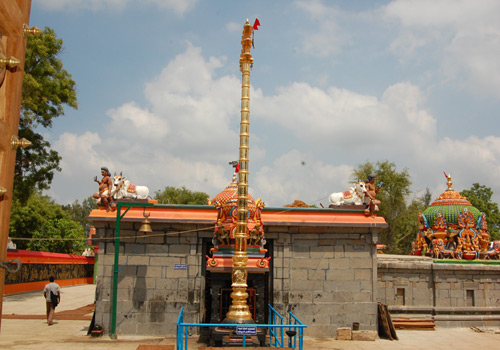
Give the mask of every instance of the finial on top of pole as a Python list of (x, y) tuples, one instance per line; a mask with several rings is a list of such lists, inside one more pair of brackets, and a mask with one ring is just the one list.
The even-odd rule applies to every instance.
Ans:
[(253, 60), (251, 53), (251, 49), (253, 42), (252, 35), (254, 30), (248, 19), (247, 19), (245, 24), (243, 28), (241, 44), (242, 44), (242, 48), (240, 58), (240, 72), (244, 68), (242, 67), (244, 63), (249, 63), (252, 67)]

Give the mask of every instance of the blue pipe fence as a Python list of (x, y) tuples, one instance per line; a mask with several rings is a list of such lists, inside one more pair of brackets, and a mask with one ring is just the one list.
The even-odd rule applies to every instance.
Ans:
[[(255, 327), (268, 329), (269, 341), (266, 346), (278, 348), (292, 348), (296, 350), (303, 350), (303, 342), (304, 330), (307, 326), (300, 321), (293, 313), (289, 312), (288, 319), (288, 323), (283, 323), (286, 319), (278, 313), (271, 305), (268, 305), (269, 309), (269, 324), (254, 324), (250, 325), (234, 324), (190, 323), (185, 323), (184, 318), (183, 307), (180, 311), (177, 322), (176, 350), (188, 350), (189, 327), (207, 327), (212, 328), (219, 327), (230, 328)], [(243, 333), (242, 347), (246, 347), (246, 335)], [(287, 338), (283, 337), (286, 333)]]

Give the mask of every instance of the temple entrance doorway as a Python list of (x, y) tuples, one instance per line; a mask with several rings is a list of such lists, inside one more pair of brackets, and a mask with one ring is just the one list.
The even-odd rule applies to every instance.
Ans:
[[(231, 270), (227, 271), (209, 271), (204, 265), (205, 278), (205, 310), (202, 323), (219, 323), (224, 320), (232, 301), (230, 295), (232, 291), (231, 284)], [(249, 268), (247, 281), (248, 287), (247, 291), (249, 295), (247, 303), (256, 323), (264, 324), (268, 322), (268, 304), (272, 304), (272, 292), (273, 288), (272, 279), (272, 259), (271, 257), (269, 271), (261, 272), (256, 272)], [(204, 244), (205, 250), (204, 256), (209, 255), (210, 249), (213, 245), (208, 239)], [(268, 256), (272, 256), (272, 240), (269, 240), (264, 247), (268, 250)], [(206, 263), (206, 259), (204, 259), (204, 264)]]

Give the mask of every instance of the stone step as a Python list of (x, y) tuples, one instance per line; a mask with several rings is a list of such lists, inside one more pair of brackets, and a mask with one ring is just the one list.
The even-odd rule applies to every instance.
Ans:
[(175, 345), (139, 345), (136, 350), (173, 350), (175, 349)]
[(413, 330), (434, 330), (435, 324), (433, 319), (411, 318), (398, 318), (392, 320), (393, 324), (396, 329)]

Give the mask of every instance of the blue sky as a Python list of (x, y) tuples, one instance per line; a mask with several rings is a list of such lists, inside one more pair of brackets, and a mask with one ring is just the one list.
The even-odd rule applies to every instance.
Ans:
[(241, 32), (247, 17), (252, 24), (257, 17), (262, 25), (255, 33), (254, 65), (251, 75), (250, 128), (250, 194), (265, 201), (268, 206), (281, 206), (299, 199), (311, 204), (327, 203), (328, 194), (349, 188), (352, 169), (365, 162), (389, 161), (395, 163), (398, 171), (409, 169), (415, 196), (430, 188), (434, 198), (446, 189), (443, 171), (451, 173), (456, 191), (469, 189), (475, 181), (494, 189), (494, 201), (500, 201), (500, 117), (500, 2), (453, 0), (338, 1), (122, 0), (33, 0), (30, 25), (53, 28), (64, 43), (63, 64), (77, 84), (79, 110), (66, 109), (65, 115), (54, 121), (53, 128), (43, 131), (63, 159), (48, 194), (62, 204), (84, 199), (97, 190), (93, 179), (105, 165), (113, 172), (121, 172), (135, 184), (149, 186), (151, 194), (168, 186), (182, 187), (216, 196), (231, 180), (232, 170), (227, 162), (238, 159), (241, 83), (239, 64)]

